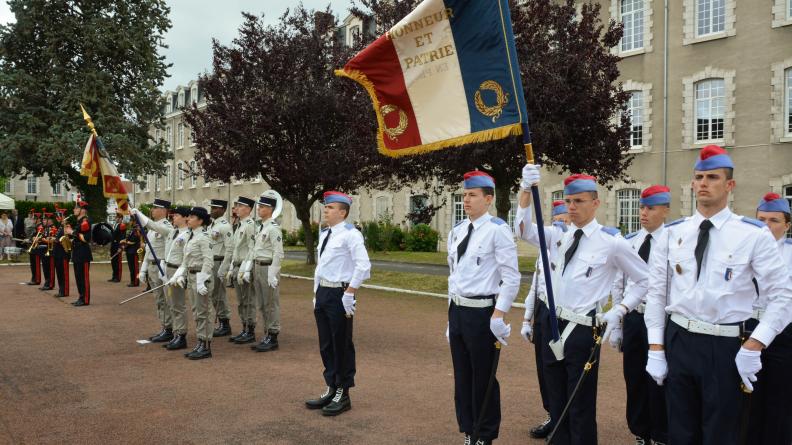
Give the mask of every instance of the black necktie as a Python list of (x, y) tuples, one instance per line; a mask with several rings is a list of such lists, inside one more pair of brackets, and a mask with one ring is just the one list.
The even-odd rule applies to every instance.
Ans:
[(564, 267), (562, 271), (562, 276), (565, 272), (565, 270), (577, 249), (579, 245), (580, 240), (584, 233), (581, 229), (577, 229), (574, 234), (574, 240), (572, 244), (569, 249), (565, 253), (565, 260)]
[(706, 219), (700, 224), (700, 228), (696, 247), (695, 248), (695, 257), (697, 264), (697, 281), (700, 274), (704, 253), (707, 247), (709, 239), (709, 231), (713, 226), (712, 222)]
[(323, 253), (328, 242), (330, 236), (332, 232), (329, 228), (326, 236), (325, 239), (324, 239), (320, 249), (320, 258)]
[(648, 263), (649, 256), (650, 254), (651, 246), (650, 242), (652, 238), (652, 234), (647, 234), (646, 238), (640, 247), (638, 253), (640, 257), (644, 260), (644, 262)]
[(468, 231), (465, 237), (457, 247), (457, 261), (461, 260), (462, 257), (465, 253), (467, 249), (470, 237), (472, 232), (474, 228), (473, 223), (470, 223), (468, 227)]

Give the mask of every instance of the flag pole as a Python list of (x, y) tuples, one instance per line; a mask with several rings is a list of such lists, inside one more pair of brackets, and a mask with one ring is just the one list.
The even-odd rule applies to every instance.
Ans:
[[(147, 236), (147, 232), (145, 228), (141, 223), (137, 215), (134, 215), (136, 222), (142, 233), (144, 239), (153, 257), (161, 276), (165, 276), (164, 270), (163, 270), (159, 260)], [(104, 148), (104, 146), (99, 136), (91, 117), (90, 117), (82, 104), (79, 105), (83, 114), (83, 117), (89, 129), (95, 138), (96, 138), (97, 144)], [(127, 202), (128, 200), (128, 194), (127, 196)]]

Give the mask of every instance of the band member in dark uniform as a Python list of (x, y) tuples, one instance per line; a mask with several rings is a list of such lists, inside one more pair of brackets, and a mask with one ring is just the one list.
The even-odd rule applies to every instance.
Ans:
[(54, 242), (54, 236), (58, 229), (54, 224), (53, 213), (43, 212), (43, 234), (38, 248), (41, 267), (44, 277), (44, 282), (42, 286), (39, 290), (45, 291), (54, 289), (55, 281), (55, 276), (54, 263), (51, 256), (52, 243)]
[(34, 247), (34, 244), (38, 244), (37, 239), (40, 240), (43, 236), (43, 226), (40, 222), (40, 218), (41, 214), (34, 212), (35, 209), (31, 209), (31, 214), (33, 218), (33, 222), (31, 225), (31, 233), (28, 237), (30, 246), (28, 250), (31, 272), (31, 280), (25, 284), (30, 285), (37, 285), (41, 284), (41, 264), (39, 258), (38, 246)]
[(65, 226), (69, 224), (68, 220), (64, 220), (61, 213), (58, 218), (60, 226), (55, 235), (55, 240), (51, 254), (58, 285), (58, 292), (57, 297), (64, 297), (69, 296), (69, 262), (71, 258), (71, 241), (69, 237), (65, 237)]
[(73, 248), (72, 251), (72, 261), (74, 265), (75, 280), (79, 294), (79, 298), (71, 304), (78, 307), (90, 305), (90, 274), (89, 276), (90, 263), (93, 259), (90, 247), (91, 237), (91, 223), (87, 215), (88, 203), (84, 201), (78, 201), (74, 209), (74, 213), (76, 221), (73, 227), (66, 226), (66, 234), (71, 236)]
[[(122, 243), (123, 248), (124, 248), (130, 275), (130, 282), (126, 287), (136, 287), (140, 285), (139, 274), (139, 255), (138, 251), (141, 246), (141, 241), (140, 230), (133, 220), (130, 222), (128, 231), (126, 231), (126, 235)], [(125, 230), (126, 228), (127, 224), (121, 224)]]
[(112, 238), (110, 247), (112, 276), (108, 281), (111, 282), (120, 282), (122, 278), (123, 262), (123, 252), (119, 253), (122, 249), (121, 242), (126, 238), (126, 225), (123, 221), (123, 215), (117, 212), (116, 216), (116, 220), (112, 230)]

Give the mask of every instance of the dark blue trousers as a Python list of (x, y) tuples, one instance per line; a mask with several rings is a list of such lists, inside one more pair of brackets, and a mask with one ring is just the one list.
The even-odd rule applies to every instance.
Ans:
[[(454, 371), (455, 389), (455, 406), (459, 431), (468, 434), (472, 434), (482, 406), (492, 369), (496, 340), (490, 329), (490, 321), (494, 308), (474, 308), (458, 306), (452, 302), (448, 308), (449, 331), (449, 340)], [(501, 418), (499, 382), (495, 379), (480, 430), (480, 439), (493, 440), (498, 437)]]
[(648, 340), (646, 327), (643, 314), (636, 311), (632, 311), (624, 316), (622, 349), (623, 355), (623, 370), (626, 387), (627, 400), (626, 405), (626, 416), (628, 427), (633, 435), (646, 439), (651, 439), (657, 442), (668, 443), (666, 404), (664, 387), (657, 384), (646, 371), (646, 367), (648, 356)]
[(343, 288), (330, 288), (319, 286), (316, 292), (316, 304), (314, 310), (318, 331), (320, 353), (324, 367), (323, 375), (327, 386), (335, 388), (346, 388), (355, 387), (354, 380), (356, 371), (355, 362), (355, 351), (352, 338), (353, 332), (353, 318), (346, 318), (344, 308), (341, 300), (344, 292)]
[[(549, 342), (552, 338), (548, 310), (542, 324), (543, 338), (542, 348), (544, 367), (544, 376), (550, 404), (550, 414), (552, 419), (558, 420), (582, 373), (594, 345), (593, 331), (591, 327), (579, 325), (574, 329), (565, 342), (564, 351), (565, 358), (561, 361), (557, 361), (549, 346)], [(559, 426), (552, 442), (556, 445), (597, 445), (596, 403), (599, 359), (599, 349), (594, 358), (594, 363), (574, 399), (565, 418)], [(558, 319), (559, 329), (562, 333), (568, 322)]]
[(549, 414), (550, 408), (544, 375), (544, 368), (542, 352), (542, 344), (546, 341), (542, 331), (543, 319), (549, 317), (546, 304), (538, 298), (535, 303), (537, 305), (535, 310), (533, 330), (533, 338), (537, 377), (543, 407)]
[[(792, 443), (792, 325), (788, 325), (761, 354), (762, 369), (757, 375), (758, 380), (753, 384), (754, 390), (751, 396), (751, 401), (749, 427), (749, 437), (752, 444), (761, 445), (788, 445)], [(755, 319), (746, 321), (746, 329), (753, 330), (758, 323)]]
[(691, 333), (669, 319), (666, 326), (665, 345), (668, 373), (665, 384), (668, 419), (668, 439), (671, 445), (738, 445), (743, 401), (740, 386), (741, 381), (735, 363), (735, 357), (741, 345), (740, 337), (723, 337)]

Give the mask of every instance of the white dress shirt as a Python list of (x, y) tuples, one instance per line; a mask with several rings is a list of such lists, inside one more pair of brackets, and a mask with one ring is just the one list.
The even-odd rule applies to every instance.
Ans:
[[(616, 273), (621, 270), (635, 283), (626, 295), (632, 298), (640, 298), (646, 293), (647, 281), (647, 266), (621, 235), (615, 229), (605, 228), (594, 219), (581, 229), (571, 223), (566, 232), (555, 226), (544, 227), (546, 241), (549, 246), (556, 245), (557, 251), (550, 258), (552, 284), (555, 304), (568, 309), (577, 314), (584, 315), (593, 310), (600, 310), (607, 302)], [(514, 224), (523, 239), (537, 247), (539, 243), (537, 226), (531, 222), (531, 213), (527, 208), (517, 212)], [(583, 231), (578, 247), (564, 273), (565, 254), (574, 241), (574, 234), (579, 228)], [(523, 229), (518, 228), (522, 221)]]
[[(349, 283), (349, 287), (357, 289), (361, 286), (362, 282), (370, 277), (371, 266), (362, 235), (352, 224), (343, 221), (331, 227), (322, 230), (319, 237), (317, 248), (317, 266), (315, 270), (315, 282), (314, 291), (316, 291), (320, 279), (335, 282), (342, 282)], [(330, 236), (323, 253), (320, 254), (322, 244), (328, 235)]]
[[(525, 313), (524, 317), (527, 321), (532, 319), (535, 307), (535, 300), (538, 299), (546, 300), (546, 286), (541, 257), (538, 257), (535, 263), (535, 271), (532, 278), (531, 286), (525, 299)], [(558, 249), (557, 244), (548, 246), (549, 253), (548, 258), (553, 258)], [(568, 231), (568, 226), (560, 221), (552, 222), (552, 225), (559, 228), (563, 231)], [(514, 233), (519, 237), (520, 231), (519, 224), (515, 224)], [(551, 261), (551, 271), (553, 266)]]
[(755, 276), (759, 284), (760, 293), (767, 296), (767, 311), (751, 337), (768, 346), (792, 319), (792, 288), (787, 268), (781, 261), (776, 242), (767, 228), (754, 225), (755, 221), (733, 214), (727, 207), (709, 219), (713, 225), (709, 232), (709, 242), (703, 258), (699, 280), (696, 279), (697, 264), (694, 253), (698, 238), (700, 224), (705, 218), (698, 212), (693, 216), (667, 225), (665, 232), (654, 247), (650, 260), (650, 280), (645, 317), (650, 344), (663, 344), (667, 314), (676, 313), (688, 318), (715, 324), (737, 323), (751, 318), (756, 293), (752, 280)]
[[(628, 312), (638, 307), (641, 303), (645, 303), (645, 294), (639, 297), (634, 293), (629, 290), (634, 284), (631, 279), (627, 278), (623, 272), (619, 271), (616, 276), (611, 293), (613, 304), (621, 304), (628, 308)], [(638, 251), (649, 233), (645, 228), (641, 228), (639, 231), (624, 237), (636, 253)], [(666, 228), (662, 225), (651, 233), (652, 237), (650, 240), (650, 257), (654, 251), (658, 238), (662, 237), (665, 229)], [(631, 295), (631, 298), (624, 298), (625, 295)]]
[(458, 224), (450, 231), (447, 244), (450, 273), (448, 280), (449, 293), (464, 297), (497, 295), (495, 307), (502, 312), (508, 312), (519, 290), (520, 278), (518, 267), (516, 244), (510, 229), (504, 221), (489, 214), (484, 214), (472, 222), (474, 228), (469, 239), (467, 248), (462, 258), (458, 259), (458, 246), (467, 235), (471, 222), (468, 217)]
[[(783, 263), (786, 267), (791, 280), (792, 280), (792, 239), (784, 238), (776, 241)], [(768, 302), (767, 296), (761, 293), (754, 302), (753, 308), (756, 309), (766, 310)]]

